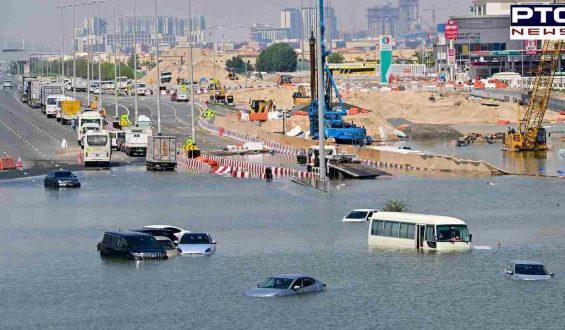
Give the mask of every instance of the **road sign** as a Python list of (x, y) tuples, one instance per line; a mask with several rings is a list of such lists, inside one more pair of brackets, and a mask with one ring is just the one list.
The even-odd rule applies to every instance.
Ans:
[(454, 40), (457, 39), (458, 35), (458, 26), (455, 20), (451, 19), (449, 19), (446, 25), (445, 30), (445, 35), (446, 39), (450, 40)]
[(453, 48), (449, 49), (448, 50), (448, 65), (455, 65), (456, 54), (456, 50)]
[(183, 92), (187, 92), (188, 86), (186, 85), (181, 85), (181, 91)]

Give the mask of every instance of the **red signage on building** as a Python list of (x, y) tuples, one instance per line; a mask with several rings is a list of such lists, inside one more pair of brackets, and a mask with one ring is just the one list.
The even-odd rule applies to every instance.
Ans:
[(451, 19), (449, 19), (446, 25), (445, 30), (445, 38), (449, 40), (453, 40), (457, 39), (458, 33), (458, 26), (455, 20)]
[(456, 61), (456, 50), (454, 48), (450, 48), (449, 50), (448, 48), (448, 60), (447, 58), (448, 65), (455, 65)]
[(524, 44), (525, 54), (530, 55), (535, 55), (537, 52), (537, 40), (524, 40)]

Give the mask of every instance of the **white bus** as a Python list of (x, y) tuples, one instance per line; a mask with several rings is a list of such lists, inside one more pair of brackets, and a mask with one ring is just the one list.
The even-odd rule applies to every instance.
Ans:
[(111, 142), (110, 137), (108, 131), (86, 131), (84, 138), (84, 144), (83, 157), (85, 166), (91, 166), (89, 165), (99, 164), (108, 168), (110, 164), (111, 154)]
[(95, 128), (96, 125), (99, 128), (96, 130), (103, 130), (104, 126), (103, 125), (103, 119), (98, 112), (94, 111), (85, 111), (78, 116), (77, 131), (77, 140), (78, 144), (82, 146), (82, 139), (84, 134), (90, 129)]
[(471, 244), (472, 236), (469, 232), (466, 224), (462, 220), (455, 218), (442, 216), (415, 214), (396, 212), (375, 212), (372, 217), (369, 228), (368, 237), (368, 244), (375, 247), (398, 248), (417, 249), (417, 250), (446, 252), (455, 251), (467, 251), (471, 249)]

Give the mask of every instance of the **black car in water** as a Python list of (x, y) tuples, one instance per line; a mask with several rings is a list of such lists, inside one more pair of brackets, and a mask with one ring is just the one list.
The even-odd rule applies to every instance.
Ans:
[(102, 241), (98, 243), (97, 248), (101, 257), (111, 257), (137, 260), (150, 259), (167, 259), (167, 255), (161, 244), (151, 235), (143, 233), (128, 231), (118, 231), (116, 232), (105, 232)]
[(164, 229), (144, 228), (140, 229), (130, 230), (130, 231), (143, 233), (148, 234), (154, 236), (161, 236), (169, 238), (175, 245), (178, 245), (178, 239), (174, 232), (170, 230)]
[(57, 171), (52, 171), (47, 174), (44, 180), (44, 187), (52, 187), (56, 188), (65, 187), (80, 187), (81, 185), (79, 180), (72, 172), (68, 171), (59, 170)]

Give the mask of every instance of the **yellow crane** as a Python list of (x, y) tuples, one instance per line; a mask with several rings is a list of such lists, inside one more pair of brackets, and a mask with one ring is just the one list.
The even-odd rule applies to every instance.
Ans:
[[(519, 126), (517, 131), (511, 130), (505, 134), (504, 145), (504, 151), (540, 151), (547, 150), (546, 135), (545, 130), (542, 126), (543, 119), (549, 102), (554, 78), (560, 59), (561, 50), (563, 45), (563, 40), (547, 40), (543, 42), (542, 52), (539, 65), (534, 72), (535, 78), (528, 105), (524, 108), (518, 106), (518, 120)], [(557, 0), (553, 3), (565, 3), (565, 0)]]

